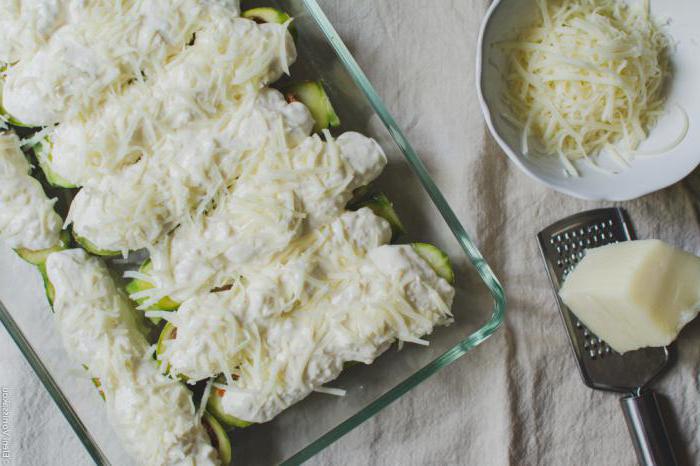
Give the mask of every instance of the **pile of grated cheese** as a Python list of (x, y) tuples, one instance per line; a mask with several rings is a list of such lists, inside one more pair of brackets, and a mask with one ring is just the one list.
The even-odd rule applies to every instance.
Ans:
[(522, 127), (522, 151), (527, 156), (531, 151), (529, 145), (530, 137), (540, 145), (534, 152), (559, 155), (567, 175), (577, 176), (578, 172), (572, 162), (584, 158), (596, 166), (596, 156), (605, 148), (619, 163), (626, 164), (662, 114), (665, 101), (663, 88), (670, 71), (667, 54), (669, 40), (655, 20), (650, 17), (648, 0), (629, 5), (617, 0), (537, 0), (541, 16), (538, 21), (521, 32), (516, 40), (501, 44), (508, 53), (507, 89), (503, 97), (512, 115), (505, 115)]

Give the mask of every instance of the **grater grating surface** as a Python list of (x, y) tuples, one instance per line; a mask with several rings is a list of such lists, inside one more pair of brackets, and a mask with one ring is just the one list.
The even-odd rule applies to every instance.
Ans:
[(620, 208), (605, 208), (580, 213), (557, 222), (538, 234), (538, 238), (543, 258), (554, 290), (561, 315), (568, 333), (581, 375), (585, 384), (592, 388), (620, 392), (638, 392), (647, 385), (664, 370), (669, 360), (669, 348), (645, 348), (620, 355), (612, 349), (582, 324), (560, 299), (558, 292), (566, 276), (583, 257), (586, 249), (623, 241), (636, 239), (632, 225), (625, 211)]

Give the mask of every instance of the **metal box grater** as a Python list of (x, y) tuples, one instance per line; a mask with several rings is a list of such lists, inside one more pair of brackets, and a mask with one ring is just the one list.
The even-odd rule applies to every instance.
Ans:
[(666, 347), (658, 348), (645, 348), (620, 355), (583, 325), (561, 300), (558, 292), (567, 275), (584, 256), (586, 249), (637, 238), (626, 212), (619, 208), (603, 208), (577, 214), (555, 223), (538, 234), (538, 239), (545, 266), (554, 289), (556, 298), (574, 353), (582, 379), (587, 386), (596, 389), (628, 394), (620, 400), (623, 408), (640, 464), (660, 466), (675, 465), (675, 459), (658, 408), (654, 392), (647, 387), (666, 368), (670, 358), (670, 349)]

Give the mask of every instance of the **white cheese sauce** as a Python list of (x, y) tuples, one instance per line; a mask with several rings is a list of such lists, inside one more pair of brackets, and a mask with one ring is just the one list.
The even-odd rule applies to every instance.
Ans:
[(387, 246), (391, 234), (390, 225), (367, 209), (344, 214), (331, 224), (293, 243), (289, 249), (265, 265), (249, 271), (229, 290), (199, 295), (183, 303), (175, 314), (160, 314), (177, 327), (177, 337), (165, 343), (165, 350), (159, 357), (171, 366), (171, 370), (197, 380), (222, 374), (231, 375), (222, 400), (223, 409), (230, 415), (250, 422), (266, 422), (340, 374), (346, 361), (358, 361), (369, 364), (396, 340), (423, 343), (418, 337), (431, 333), (434, 326), (451, 322), (450, 308), (454, 294), (454, 289), (408, 246)]
[(295, 58), (293, 43), (284, 25), (260, 25), (245, 19), (225, 19), (198, 35), (198, 41), (149, 81), (132, 85), (128, 92), (108, 101), (104, 112), (94, 121), (70, 122), (59, 127), (53, 137), (52, 168), (56, 173), (84, 187), (72, 204), (68, 219), (73, 223), (75, 231), (102, 249), (113, 250), (137, 249), (151, 246), (163, 234), (206, 209), (220, 190), (226, 189), (240, 176), (241, 164), (274, 143), (286, 148), (295, 145), (312, 131), (313, 119), (305, 106), (299, 103), (287, 103), (278, 91), (259, 87), (281, 73), (279, 52), (283, 48), (288, 59)]
[(0, 133), (0, 236), (11, 248), (22, 248), (32, 250), (39, 250), (53, 247), (58, 243), (62, 222), (61, 218), (53, 209), (55, 199), (48, 199), (39, 182), (30, 175), (31, 168), (20, 148), (20, 141), (14, 133)]
[(61, 27), (79, 18), (86, 7), (84, 0), (3, 0), (0, 4), (0, 62), (9, 63), (15, 63), (24, 58), (29, 57), (48, 41), (53, 33)]
[(211, 445), (206, 432), (195, 412), (191, 393), (179, 382), (162, 375), (151, 355), (151, 349), (141, 333), (128, 299), (117, 291), (109, 272), (102, 262), (79, 249), (74, 249), (49, 254), (46, 265), (47, 274), (56, 291), (54, 305), (56, 321), (66, 349), (75, 361), (85, 365), (91, 376), (99, 378), (106, 402), (110, 420), (129, 451), (145, 466), (170, 465), (183, 465), (200, 466), (220, 464), (217, 453)]
[[(256, 99), (254, 93), (260, 86), (278, 78), (293, 61), (296, 54), (293, 42), (284, 25), (270, 24), (258, 25), (251, 20), (224, 17), (207, 22), (196, 35), (196, 41), (146, 80), (133, 82), (123, 93), (108, 96), (104, 104), (87, 119), (77, 118), (64, 121), (52, 134), (52, 170), (79, 186), (97, 177), (109, 175), (141, 158), (166, 157), (159, 153), (172, 147), (173, 141), (165, 140), (176, 135), (179, 143), (195, 138), (204, 146), (210, 141), (222, 145), (232, 134), (220, 135), (221, 130), (234, 131), (233, 125), (258, 107), (281, 107), (271, 89)], [(310, 118), (304, 110), (297, 110), (304, 121), (295, 125), (303, 127)], [(286, 58), (282, 68), (280, 52), (284, 47)], [(289, 108), (305, 108), (300, 103)]]
[[(174, 312), (149, 312), (149, 316), (165, 318), (177, 328), (176, 337), (163, 343), (159, 358), (172, 375), (186, 375), (191, 382), (223, 375), (227, 383), (216, 385), (225, 412), (242, 420), (264, 423), (338, 376), (348, 361), (371, 363), (395, 341), (428, 344), (420, 338), (452, 320), (450, 309), (455, 291), (409, 246), (390, 246), (391, 225), (367, 208), (348, 213), (345, 208), (354, 191), (377, 178), (388, 162), (377, 142), (358, 133), (310, 135), (314, 122), (308, 109), (299, 102), (288, 103), (281, 93), (266, 86), (288, 72), (297, 55), (287, 24), (260, 24), (238, 17), (237, 1), (167, 0), (96, 2), (73, 12), (67, 0), (41, 0), (25, 13), (12, 10), (16, 23), (26, 24), (35, 40), (22, 49), (10, 45), (0, 53), (21, 57), (7, 70), (2, 105), (16, 120), (37, 125), (61, 123), (50, 131), (51, 154), (46, 161), (57, 175), (81, 187), (66, 218), (75, 233), (103, 250), (126, 251), (146, 248), (150, 254), (150, 270), (137, 274), (154, 285), (133, 295), (145, 310), (166, 296), (182, 305)], [(219, 464), (193, 406), (191, 394), (180, 382), (161, 374), (127, 298), (118, 292), (104, 264), (79, 249), (49, 254), (46, 268), (56, 292), (54, 305), (58, 326), (71, 356), (101, 380), (111, 421), (129, 449), (142, 464)], [(57, 241), (61, 223), (30, 171), (15, 139), (0, 139), (0, 176), (10, 180), (0, 187), (0, 232), (11, 242), (34, 235), (37, 243)]]
[(35, 54), (21, 60), (8, 70), (2, 98), (4, 109), (17, 120), (32, 126), (46, 126), (73, 117), (84, 116), (110, 92), (117, 92), (134, 79), (142, 79), (142, 72), (147, 76), (159, 68), (184, 47), (207, 18), (233, 14), (218, 4), (202, 2), (198, 0), (154, 0), (133, 2), (121, 0), (113, 2), (98, 3), (85, 10), (79, 20), (65, 25), (54, 32), (44, 46), (38, 48)]
[(266, 141), (260, 140), (265, 128), (277, 125), (289, 139), (296, 139), (310, 129), (313, 123), (307, 109), (301, 103), (287, 104), (278, 91), (270, 89), (255, 95), (255, 104), (241, 113), (233, 111), (214, 122), (201, 122), (168, 135), (150, 157), (144, 156), (137, 162), (111, 175), (94, 179), (86, 184), (73, 201), (68, 218), (77, 233), (103, 249), (118, 250), (133, 250), (153, 246), (162, 235), (178, 225), (199, 220), (214, 200), (229, 188), (265, 146)]
[[(272, 319), (259, 334), (261, 353), (246, 354), (240, 367), (234, 372), (239, 378), (226, 387), (222, 402), (223, 409), (227, 414), (252, 422), (268, 422), (285, 409), (339, 376), (346, 362), (355, 361), (370, 364), (395, 341), (426, 343), (418, 337), (432, 333), (434, 326), (451, 323), (450, 309), (454, 291), (448, 283), (437, 276), (409, 246), (393, 246), (385, 245), (371, 251), (354, 271), (354, 276), (339, 280), (332, 292), (324, 293), (307, 304), (301, 304), (295, 312), (286, 319)], [(420, 289), (421, 297), (413, 293)]]
[(194, 295), (229, 283), (245, 270), (249, 263), (267, 263), (273, 255), (285, 249), (290, 242), (301, 235), (333, 220), (342, 213), (354, 189), (366, 184), (378, 176), (386, 164), (386, 157), (376, 142), (358, 133), (348, 132), (333, 140), (328, 133), (325, 142), (315, 135), (306, 139), (296, 147), (288, 149), (284, 147), (256, 154), (245, 163), (235, 184), (217, 200), (216, 208), (191, 222), (182, 225), (169, 236), (150, 249), (153, 267), (149, 274), (155, 287), (149, 290), (151, 297), (146, 306), (167, 295), (179, 303)]
[(245, 278), (236, 282), (229, 291), (199, 294), (184, 302), (177, 313), (166, 316), (178, 327), (177, 338), (166, 344), (166, 352), (163, 356), (171, 365), (174, 372), (185, 374), (195, 380), (231, 372), (241, 363), (240, 347), (250, 337), (251, 325), (263, 325), (267, 320), (282, 317), (295, 310), (299, 304), (308, 302), (319, 292), (318, 287), (327, 287), (328, 276), (334, 272), (339, 272), (337, 262), (354, 259), (356, 255), (363, 256), (372, 248), (388, 242), (391, 236), (391, 229), (386, 221), (376, 216), (368, 208), (355, 212), (345, 213), (332, 223), (293, 242), (287, 250), (265, 263), (246, 269)]

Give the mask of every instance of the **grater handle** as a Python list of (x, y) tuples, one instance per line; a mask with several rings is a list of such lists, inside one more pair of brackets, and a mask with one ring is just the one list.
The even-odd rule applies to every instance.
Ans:
[(621, 398), (620, 402), (633, 443), (640, 466), (678, 466), (675, 457), (661, 414), (655, 392), (651, 390), (644, 390), (639, 394), (632, 394)]

